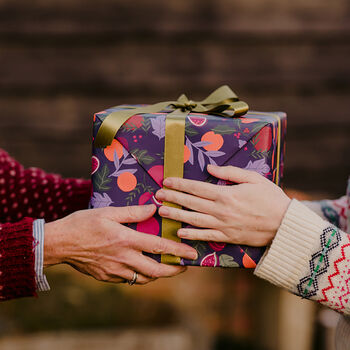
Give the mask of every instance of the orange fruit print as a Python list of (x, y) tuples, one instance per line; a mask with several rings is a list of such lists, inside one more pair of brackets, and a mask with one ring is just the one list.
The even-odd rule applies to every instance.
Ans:
[(133, 190), (135, 188), (137, 184), (137, 180), (136, 178), (132, 173), (128, 172), (124, 172), (118, 176), (117, 181), (118, 186), (121, 190), (125, 192), (129, 192)]
[(255, 268), (256, 266), (256, 264), (252, 258), (246, 253), (245, 253), (242, 260), (243, 264), (244, 267), (247, 268)]
[(122, 157), (123, 153), (123, 147), (121, 143), (115, 139), (113, 139), (112, 143), (104, 149), (104, 153), (106, 157), (109, 161), (113, 161), (114, 159), (114, 153), (116, 152), (118, 156), (119, 160)]
[(189, 148), (185, 145), (184, 146), (184, 163), (186, 163), (189, 159), (191, 155), (191, 152)]
[(209, 131), (202, 136), (201, 141), (206, 141), (211, 143), (206, 146), (202, 147), (208, 151), (216, 151), (220, 149), (223, 145), (224, 141), (222, 136), (220, 134), (216, 134), (212, 131)]

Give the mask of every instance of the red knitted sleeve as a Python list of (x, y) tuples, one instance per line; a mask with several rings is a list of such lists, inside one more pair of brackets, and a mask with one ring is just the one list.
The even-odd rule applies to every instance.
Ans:
[(91, 182), (87, 180), (75, 179), (69, 178), (65, 179), (56, 174), (49, 174), (38, 168), (32, 168), (24, 169), (24, 167), (12, 158), (4, 151), (0, 149), (0, 222), (16, 222), (24, 217), (43, 218), (47, 221), (51, 221), (65, 216), (77, 210), (83, 209), (87, 208), (91, 192)]
[(35, 258), (33, 248), (33, 236), (32, 231), (33, 223), (33, 219), (29, 218), (25, 218), (19, 222), (14, 224), (6, 224), (0, 225), (0, 300), (7, 300), (20, 297), (31, 296), (36, 296), (35, 270), (34, 269)]

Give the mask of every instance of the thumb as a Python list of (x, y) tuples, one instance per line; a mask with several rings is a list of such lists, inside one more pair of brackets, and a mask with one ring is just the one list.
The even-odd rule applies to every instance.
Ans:
[(113, 219), (120, 223), (126, 223), (141, 222), (146, 220), (153, 216), (156, 210), (156, 206), (153, 204), (149, 205), (130, 206), (113, 208), (114, 212)]
[(242, 169), (238, 167), (230, 166), (222, 166), (222, 167), (209, 164), (207, 167), (207, 171), (212, 175), (217, 178), (230, 181), (236, 183), (256, 183), (261, 182), (260, 177), (263, 177), (257, 173), (253, 171)]

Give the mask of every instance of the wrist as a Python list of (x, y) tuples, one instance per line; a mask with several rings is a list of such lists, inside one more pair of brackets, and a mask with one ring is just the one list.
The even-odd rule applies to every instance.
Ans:
[(272, 239), (276, 235), (282, 223), (285, 216), (292, 201), (288, 196), (283, 193), (283, 195), (280, 201), (279, 202), (278, 206), (276, 206), (276, 210), (277, 208), (275, 219), (276, 225)]
[(59, 220), (45, 224), (44, 255), (44, 262), (43, 260), (44, 267), (47, 267), (65, 262), (64, 241), (65, 243), (63, 230), (60, 229), (60, 220)]

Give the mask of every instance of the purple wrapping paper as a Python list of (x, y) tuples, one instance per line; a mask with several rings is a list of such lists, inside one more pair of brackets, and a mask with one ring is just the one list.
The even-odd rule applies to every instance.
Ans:
[[(283, 112), (267, 113), (250, 111), (242, 117), (232, 118), (194, 113), (189, 114), (186, 120), (184, 154), (184, 178), (210, 182), (220, 185), (229, 185), (225, 182), (212, 177), (206, 171), (206, 164), (232, 165), (258, 172), (278, 185), (283, 174), (284, 152), (284, 143), (286, 128), (286, 116)], [(163, 163), (166, 111), (162, 113), (145, 114), (132, 116), (118, 132), (112, 144), (105, 149), (93, 148), (92, 165), (92, 176), (93, 192), (90, 203), (90, 209), (108, 206), (119, 206), (152, 204), (161, 205), (154, 197), (155, 192), (162, 187), (163, 173)], [(197, 261), (181, 260), (181, 264), (188, 265), (254, 268), (261, 257), (265, 249), (231, 244), (182, 240), (199, 251)], [(153, 218), (141, 223), (127, 225), (134, 229), (150, 234), (161, 235), (161, 218), (157, 213)], [(93, 138), (95, 138), (101, 123), (108, 114), (129, 106), (119, 106), (94, 114)], [(151, 255), (155, 260), (160, 261), (160, 255)]]

